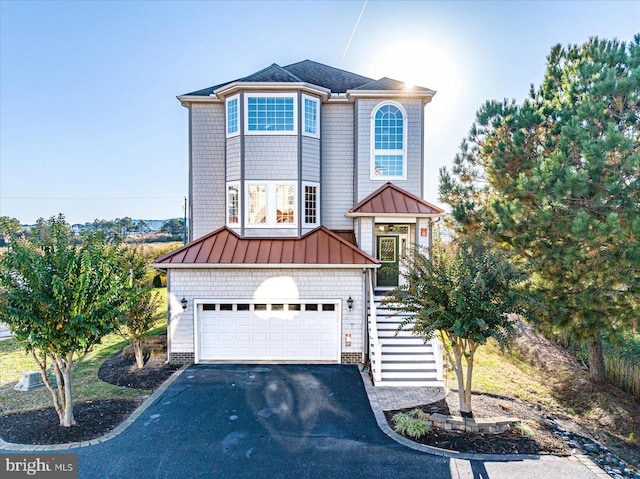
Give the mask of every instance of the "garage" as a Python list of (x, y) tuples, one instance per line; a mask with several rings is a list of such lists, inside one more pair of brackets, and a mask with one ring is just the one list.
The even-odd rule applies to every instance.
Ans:
[(196, 347), (195, 362), (212, 361), (288, 361), (306, 362), (311, 361), (336, 362), (340, 361), (340, 303), (323, 301), (259, 303), (248, 301), (225, 302), (219, 301), (196, 301), (198, 316), (194, 330)]

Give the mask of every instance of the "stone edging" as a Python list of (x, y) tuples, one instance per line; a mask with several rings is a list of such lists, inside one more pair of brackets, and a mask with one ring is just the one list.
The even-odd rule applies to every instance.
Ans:
[(33, 445), (9, 443), (0, 438), (0, 449), (11, 451), (26, 451), (30, 452), (66, 450), (99, 444), (107, 441), (117, 436), (123, 432), (150, 406), (159, 398), (164, 392), (187, 368), (191, 364), (186, 364), (172, 374), (167, 380), (136, 408), (128, 418), (106, 434), (98, 438), (86, 441), (61, 444), (45, 445)]
[[(420, 452), (457, 459), (468, 460), (491, 461), (501, 461), (531, 459), (538, 460), (543, 456), (532, 454), (488, 454), (466, 453), (416, 443), (404, 437), (397, 433), (390, 427), (380, 406), (372, 383), (370, 377), (359, 368), (364, 387), (368, 397), (371, 408), (380, 429), (388, 436), (395, 441), (407, 447)], [(582, 454), (575, 454), (574, 457), (585, 466), (600, 479), (610, 479), (610, 476), (595, 463), (589, 456)]]

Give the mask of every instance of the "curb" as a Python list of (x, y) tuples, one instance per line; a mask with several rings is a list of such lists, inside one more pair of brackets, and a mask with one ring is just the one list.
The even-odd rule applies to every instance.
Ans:
[[(518, 461), (530, 459), (534, 460), (538, 460), (548, 457), (560, 457), (553, 455), (519, 454), (488, 454), (466, 453), (416, 443), (404, 437), (397, 433), (390, 427), (380, 406), (372, 383), (370, 377), (359, 368), (360, 373), (371, 408), (380, 429), (388, 436), (395, 441), (402, 445), (417, 451), (434, 455), (455, 459), (479, 461)], [(582, 454), (575, 454), (572, 456), (586, 467), (600, 479), (611, 479), (611, 477), (594, 462), (589, 456)]]
[(181, 368), (174, 372), (171, 376), (134, 410), (128, 418), (106, 434), (98, 438), (86, 441), (49, 445), (36, 445), (9, 443), (0, 438), (0, 449), (10, 451), (26, 451), (33, 452), (66, 450), (95, 445), (105, 442), (117, 436), (123, 432), (149, 407), (161, 396), (164, 392), (191, 364), (184, 364)]

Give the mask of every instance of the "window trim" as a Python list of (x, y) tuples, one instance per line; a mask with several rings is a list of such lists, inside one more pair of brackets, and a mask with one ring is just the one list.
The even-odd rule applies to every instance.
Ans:
[[(244, 111), (243, 115), (244, 125), (244, 134), (247, 135), (298, 135), (298, 106), (297, 95), (294, 93), (255, 93), (245, 93), (244, 98)], [(249, 130), (249, 123), (248, 119), (249, 109), (248, 103), (250, 98), (257, 98), (255, 97), (270, 98), (288, 97), (293, 99), (293, 130), (281, 130), (277, 131), (273, 130)]]
[[(371, 114), (370, 121), (370, 180), (378, 181), (399, 180), (407, 180), (407, 136), (408, 124), (406, 111), (400, 103), (393, 101), (385, 101), (376, 105)], [(378, 111), (383, 107), (389, 105), (391, 105), (399, 109), (403, 116), (403, 146), (402, 150), (392, 150), (384, 149), (376, 150), (375, 145), (375, 118)], [(383, 155), (402, 156), (402, 175), (389, 175), (379, 176), (375, 174), (375, 157), (378, 155)]]
[[(275, 229), (284, 229), (297, 228), (300, 211), (298, 197), (297, 181), (258, 181), (245, 181), (244, 193), (244, 206), (246, 213), (244, 216), (247, 220), (244, 224), (245, 228), (253, 228), (262, 229), (266, 228)], [(266, 212), (266, 223), (249, 223), (249, 186), (266, 186), (266, 204), (265, 208)], [(293, 187), (293, 193), (294, 221), (291, 223), (277, 223), (277, 186), (281, 185)]]
[[(234, 137), (240, 135), (240, 98), (239, 93), (226, 98), (225, 101), (225, 130), (227, 138)], [(229, 103), (234, 100), (237, 100), (237, 127), (235, 131), (230, 133), (228, 130), (229, 126)]]
[[(302, 135), (314, 138), (320, 138), (320, 129), (321, 103), (319, 98), (304, 94), (301, 95), (302, 111), (302, 123), (301, 127), (302, 131)], [(307, 109), (305, 100), (309, 100), (315, 103), (316, 107), (316, 124), (315, 133), (306, 132), (306, 111)]]
[[(320, 209), (321, 205), (320, 196), (320, 183), (316, 182), (312, 182), (302, 181), (302, 190), (303, 198), (301, 199), (300, 212), (302, 219), (302, 225), (305, 227), (316, 227), (320, 226)], [(306, 223), (306, 194), (305, 189), (307, 186), (316, 188), (316, 223)]]
[[(242, 197), (242, 193), (239, 181), (226, 182), (226, 216), (225, 223), (228, 227), (233, 228), (240, 228), (242, 224), (243, 218)], [(230, 215), (229, 189), (234, 186), (237, 187), (238, 195), (238, 223), (232, 223), (229, 221)]]

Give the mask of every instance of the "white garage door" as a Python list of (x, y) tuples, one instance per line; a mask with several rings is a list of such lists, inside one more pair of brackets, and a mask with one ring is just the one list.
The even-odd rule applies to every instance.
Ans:
[(270, 361), (339, 361), (339, 305), (335, 303), (246, 303), (236, 303), (209, 303), (200, 305), (197, 337), (198, 345), (197, 360)]

